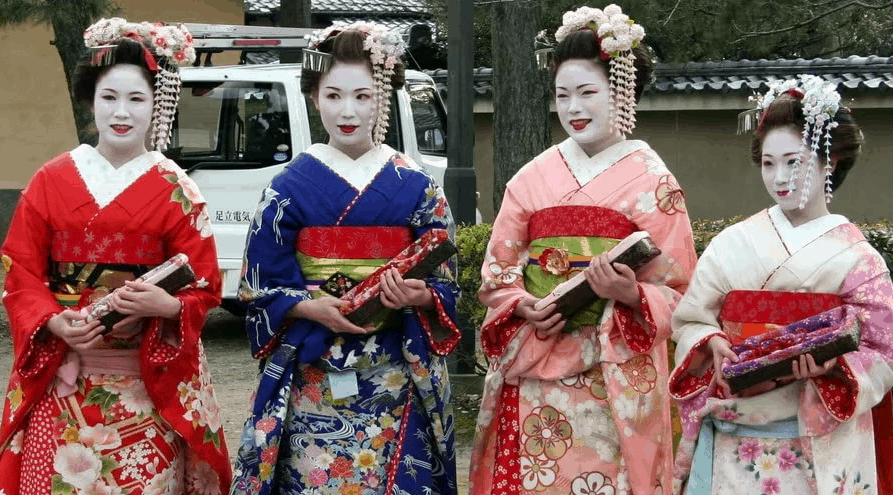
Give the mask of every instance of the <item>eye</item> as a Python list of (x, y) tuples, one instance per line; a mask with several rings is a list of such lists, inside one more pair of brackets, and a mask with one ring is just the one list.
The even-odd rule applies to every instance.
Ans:
[(107, 101), (111, 101), (115, 100), (115, 97), (109, 94), (106, 94), (101, 96), (102, 99)]
[(556, 98), (561, 99), (567, 98), (569, 96), (566, 94), (561, 93), (563, 94), (558, 94), (557, 93)]
[(584, 90), (582, 93), (582, 95), (586, 96), (590, 96), (595, 94), (598, 92), (594, 90), (589, 89), (591, 90)]
[(773, 163), (769, 160), (763, 160), (761, 164), (762, 167), (770, 167), (772, 164)]
[(789, 161), (788, 159), (787, 165), (792, 166), (792, 167), (796, 164), (797, 160), (795, 159), (790, 159)]
[(135, 97), (131, 97), (131, 101), (136, 102), (142, 102), (146, 101), (146, 98), (141, 96), (133, 96)]
[(357, 95), (357, 99), (362, 100), (367, 100), (372, 98), (372, 95), (367, 93), (362, 93)]

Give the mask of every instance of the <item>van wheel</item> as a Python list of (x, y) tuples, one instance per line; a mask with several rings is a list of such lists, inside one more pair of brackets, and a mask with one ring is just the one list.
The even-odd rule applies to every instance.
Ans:
[(240, 317), (244, 317), (246, 313), (247, 309), (247, 304), (242, 302), (237, 299), (223, 299), (220, 306), (223, 309), (236, 316)]

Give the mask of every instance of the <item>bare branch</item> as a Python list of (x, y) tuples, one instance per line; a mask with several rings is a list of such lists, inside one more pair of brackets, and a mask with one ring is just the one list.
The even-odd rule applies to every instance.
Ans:
[(676, 4), (674, 6), (667, 17), (663, 23), (663, 25), (666, 25), (671, 19), (676, 10), (681, 2), (681, 0), (677, 0)]
[(796, 24), (780, 29), (747, 33), (734, 41), (737, 44), (750, 38), (767, 35), (778, 34), (801, 28), (829, 15), (852, 6), (860, 6), (869, 9), (876, 10), (893, 7), (893, 2), (889, 2), (885, 4), (875, 5), (870, 4), (857, 0), (852, 0), (844, 4), (817, 15), (811, 18)]

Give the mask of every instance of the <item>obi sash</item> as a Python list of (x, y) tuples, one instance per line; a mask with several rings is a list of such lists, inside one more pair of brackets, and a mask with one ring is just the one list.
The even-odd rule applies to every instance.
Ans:
[(842, 305), (843, 301), (837, 294), (825, 293), (793, 292), (762, 290), (733, 290), (726, 295), (719, 316), (720, 322), (725, 333), (730, 337), (734, 346), (749, 337), (796, 322)]
[[(524, 270), (525, 287), (529, 293), (538, 298), (546, 296), (558, 285), (586, 268), (592, 258), (608, 251), (628, 235), (639, 230), (637, 226), (618, 211), (596, 206), (557, 206), (543, 209), (533, 214), (528, 222), (529, 248), (529, 258)], [(597, 299), (594, 303), (573, 315), (566, 324), (565, 330), (570, 331), (585, 325), (596, 325), (607, 303), (607, 299)]]
[[(413, 242), (413, 231), (407, 227), (383, 226), (331, 226), (302, 228), (296, 241), (296, 256), (301, 268), (305, 281), (307, 290), (316, 298), (324, 294), (319, 288), (326, 280), (337, 272), (341, 272), (358, 281), (363, 280)], [(386, 325), (394, 314), (393, 310), (385, 308), (372, 319), (373, 326), (378, 330)]]

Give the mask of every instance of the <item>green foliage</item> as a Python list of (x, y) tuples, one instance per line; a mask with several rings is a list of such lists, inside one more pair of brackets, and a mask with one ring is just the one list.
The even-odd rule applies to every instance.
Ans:
[[(683, 62), (727, 59), (804, 58), (874, 54), (884, 56), (893, 55), (893, 39), (889, 35), (893, 27), (893, 4), (885, 0), (856, 2), (849, 0), (686, 0), (613, 0), (633, 19), (646, 28), (646, 44), (651, 46), (660, 62)], [(492, 66), (490, 43), (491, 22), (489, 12), (495, 2), (475, 1), (475, 62), (477, 66)], [(542, 27), (552, 34), (560, 26), (562, 14), (583, 4), (602, 9), (609, 1), (552, 0), (540, 3)], [(427, 0), (439, 25), (439, 39), (446, 49), (446, 0)], [(497, 29), (512, 29), (508, 19), (505, 26), (492, 26)], [(531, 3), (539, 0), (513, 0)]]
[(456, 235), (456, 244), (459, 251), (458, 256), (458, 282), (463, 294), (457, 306), (457, 313), (464, 330), (477, 332), (484, 320), (486, 309), (478, 300), (477, 293), (481, 283), (481, 271), (487, 246), (492, 230), (492, 225), (484, 223), (479, 225), (459, 226)]
[[(483, 321), (486, 309), (475, 296), (481, 284), (480, 273), (492, 228), (490, 224), (459, 227), (456, 237), (456, 243), (459, 250), (459, 269), (458, 282), (464, 294), (458, 305), (457, 312), (462, 323), (463, 330), (475, 332), (479, 331)], [(880, 253), (889, 269), (893, 270), (893, 224), (885, 220), (880, 222), (857, 224), (870, 244)], [(723, 219), (699, 219), (692, 221), (693, 235), (698, 256), (700, 256), (711, 240), (724, 229), (745, 218), (741, 216)]]

